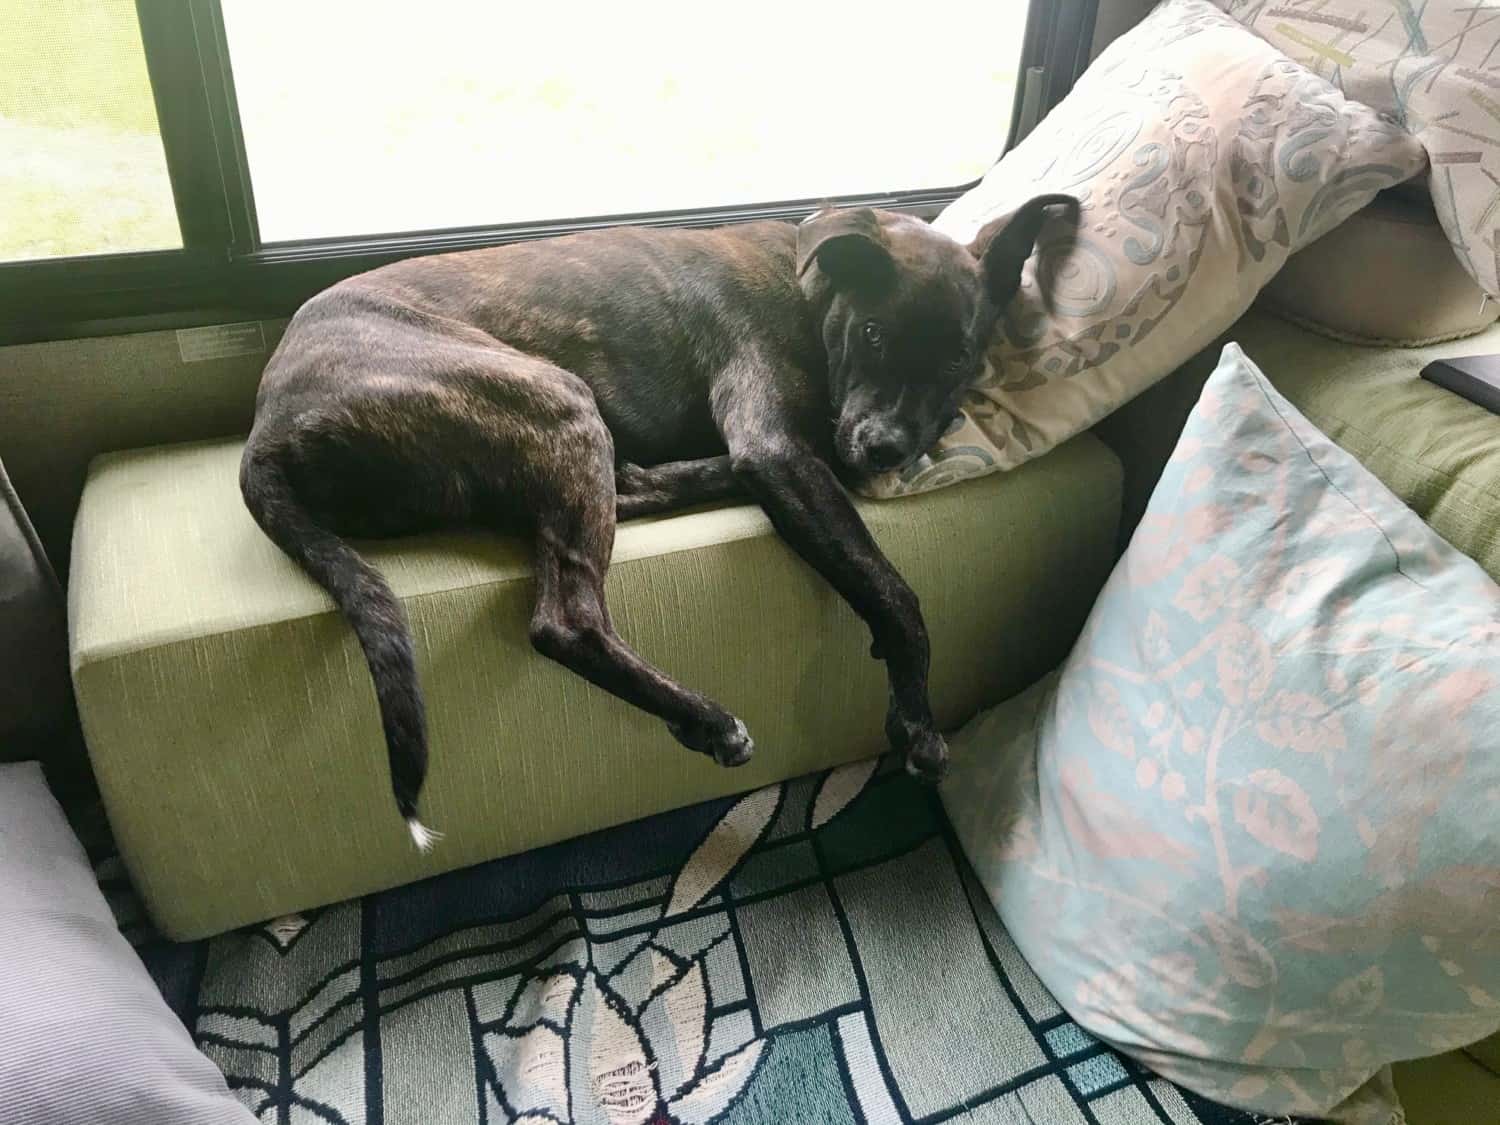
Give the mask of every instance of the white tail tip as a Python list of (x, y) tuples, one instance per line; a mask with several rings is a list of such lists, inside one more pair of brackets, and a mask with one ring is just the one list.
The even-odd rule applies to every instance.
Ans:
[(415, 817), (409, 817), (406, 821), (410, 834), (419, 852), (426, 853), (430, 851), (435, 844), (443, 839), (443, 833), (429, 828), (424, 825)]

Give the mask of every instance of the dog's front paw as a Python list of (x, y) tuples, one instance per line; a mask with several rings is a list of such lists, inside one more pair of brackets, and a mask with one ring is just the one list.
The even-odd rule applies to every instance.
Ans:
[(903, 756), (905, 768), (910, 775), (927, 784), (936, 784), (944, 777), (948, 766), (948, 750), (944, 738), (929, 726), (910, 723), (893, 706), (886, 717), (886, 732), (893, 750)]
[(676, 740), (689, 749), (712, 757), (719, 765), (729, 768), (745, 764), (753, 756), (754, 744), (743, 722), (731, 715), (725, 714), (722, 720), (698, 721), (683, 723), (668, 723), (668, 729)]
[(926, 784), (935, 785), (941, 781), (946, 774), (949, 762), (947, 745), (942, 736), (935, 731), (927, 730), (918, 736), (906, 753), (905, 766), (907, 773)]
[(616, 467), (615, 476), (617, 497), (636, 497), (645, 495), (655, 490), (655, 481), (650, 471), (635, 463), (623, 462)]

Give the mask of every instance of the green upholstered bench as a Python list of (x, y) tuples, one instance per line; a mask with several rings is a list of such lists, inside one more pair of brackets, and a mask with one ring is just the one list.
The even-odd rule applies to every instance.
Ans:
[[(746, 721), (758, 745), (754, 760), (726, 771), (678, 747), (661, 725), (532, 653), (526, 635), (533, 590), (526, 544), (475, 531), (364, 545), (410, 612), (430, 717), (432, 761), (423, 817), (447, 836), (429, 856), (417, 854), (392, 804), (372, 687), (354, 638), (326, 598), (253, 525), (237, 493), (238, 440), (109, 454), (93, 464), (76, 522), (70, 589), (72, 671), (89, 750), (122, 854), (156, 922), (169, 937), (189, 938), (349, 897), (882, 751), (886, 688), (864, 629), (830, 589), (777, 539), (759, 509), (734, 505), (622, 525), (607, 589), (621, 635), (664, 669), (721, 700)], [(1023, 468), (915, 498), (861, 504), (876, 537), (919, 593), (933, 640), (932, 700), (941, 723), (950, 726), (1027, 685), (1066, 654), (1113, 560), (1120, 494), (1120, 463), (1097, 438), (1084, 436)]]

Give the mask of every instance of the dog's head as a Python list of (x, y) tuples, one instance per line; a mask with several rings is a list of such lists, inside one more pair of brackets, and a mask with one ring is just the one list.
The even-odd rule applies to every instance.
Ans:
[(964, 391), (981, 371), (986, 350), (998, 320), (1019, 287), (1023, 265), (1033, 249), (1049, 208), (1064, 208), (1076, 219), (1078, 202), (1066, 195), (1041, 195), (986, 225), (968, 248), (911, 216), (865, 208), (821, 211), (798, 227), (797, 265), (803, 288), (821, 316), (838, 457), (858, 474), (867, 476), (904, 468), (933, 446), (957, 411)]

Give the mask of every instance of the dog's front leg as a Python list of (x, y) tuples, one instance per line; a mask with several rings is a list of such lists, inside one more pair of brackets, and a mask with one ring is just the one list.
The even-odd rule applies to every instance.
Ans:
[(826, 579), (872, 630), (873, 652), (886, 662), (892, 698), (885, 728), (894, 748), (905, 755), (907, 770), (924, 780), (937, 781), (947, 765), (947, 746), (935, 729), (928, 696), (930, 644), (916, 594), (881, 552), (831, 468), (804, 442), (784, 436), (728, 435), (733, 471), (766, 511), (781, 537)]
[(680, 507), (738, 496), (743, 488), (734, 476), (728, 455), (688, 461), (671, 462), (650, 466), (623, 463), (616, 466), (616, 488), (617, 518), (623, 520), (669, 511)]

